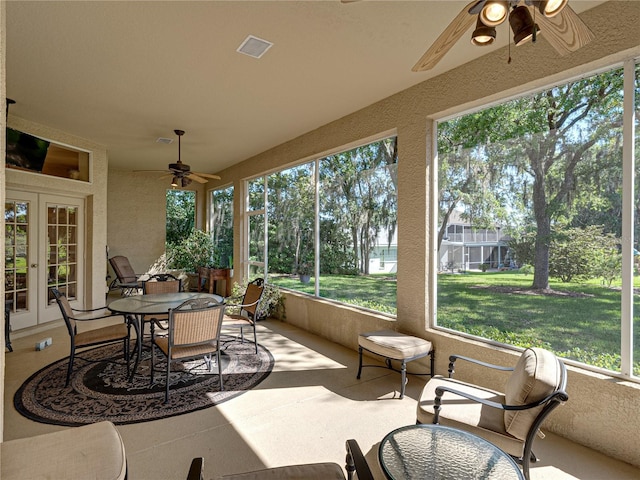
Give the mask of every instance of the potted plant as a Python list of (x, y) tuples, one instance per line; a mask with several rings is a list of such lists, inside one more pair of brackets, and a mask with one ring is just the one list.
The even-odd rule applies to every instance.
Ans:
[(201, 267), (216, 268), (228, 268), (225, 266), (221, 265), (220, 256), (216, 248), (213, 240), (210, 234), (201, 230), (193, 230), (189, 236), (177, 243), (167, 245), (167, 267), (173, 269), (183, 271), (189, 278), (189, 285), (197, 287), (198, 269)]
[(299, 276), (300, 281), (305, 284), (310, 283), (310, 278), (313, 271), (313, 265), (309, 262), (301, 262), (298, 266), (297, 272)]

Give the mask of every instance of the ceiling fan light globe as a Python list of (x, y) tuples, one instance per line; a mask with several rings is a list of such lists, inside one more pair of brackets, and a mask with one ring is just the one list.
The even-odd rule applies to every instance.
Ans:
[(522, 45), (533, 38), (534, 32), (536, 34), (540, 32), (538, 25), (534, 23), (530, 12), (528, 8), (524, 6), (518, 6), (509, 14), (509, 22), (514, 35), (513, 39), (516, 46)]
[(542, 14), (547, 17), (553, 17), (560, 13), (568, 3), (568, 0), (541, 0), (539, 3), (539, 9)]
[(174, 188), (180, 186), (178, 185), (179, 181), (178, 177), (174, 176), (171, 183), (171, 186), (174, 187)]
[(491, 44), (495, 41), (496, 35), (496, 30), (494, 27), (485, 25), (479, 16), (471, 39), (472, 43), (477, 46), (486, 46)]
[(494, 27), (504, 22), (508, 15), (508, 2), (499, 0), (488, 0), (480, 12), (479, 17), (484, 25)]

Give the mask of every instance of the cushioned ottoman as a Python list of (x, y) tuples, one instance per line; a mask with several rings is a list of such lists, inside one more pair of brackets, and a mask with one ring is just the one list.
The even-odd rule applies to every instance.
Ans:
[(385, 358), (385, 362), (387, 367), (396, 371), (392, 366), (391, 361), (396, 360), (401, 362), (401, 367), (400, 371), (402, 375), (401, 382), (400, 399), (404, 398), (406, 379), (406, 363), (430, 355), (430, 372), (417, 375), (430, 375), (432, 378), (434, 374), (434, 350), (431, 342), (424, 339), (401, 333), (390, 330), (377, 331), (364, 333), (359, 334), (358, 340), (359, 346), (359, 366), (357, 378), (360, 379), (362, 368), (372, 366), (378, 367), (381, 365), (363, 365), (362, 361), (363, 357), (363, 349)]

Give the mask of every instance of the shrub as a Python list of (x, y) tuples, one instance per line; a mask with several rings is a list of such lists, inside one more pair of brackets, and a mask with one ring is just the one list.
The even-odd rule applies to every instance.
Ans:
[(186, 272), (197, 272), (198, 267), (209, 267), (220, 268), (219, 256), (217, 252), (212, 238), (210, 234), (201, 230), (194, 230), (190, 235), (179, 242), (175, 244), (167, 244), (166, 248), (168, 268), (178, 270), (182, 270)]

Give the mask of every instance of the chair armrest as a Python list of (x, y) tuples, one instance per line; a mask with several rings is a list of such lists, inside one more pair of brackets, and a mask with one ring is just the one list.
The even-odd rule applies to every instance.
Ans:
[(185, 480), (203, 480), (204, 478), (203, 471), (203, 467), (204, 461), (202, 457), (197, 457), (192, 460), (188, 474)]
[(485, 362), (472, 358), (460, 355), (451, 355), (449, 358), (449, 367), (448, 371), (449, 375), (449, 378), (453, 378), (453, 374), (456, 372), (454, 366), (457, 359), (462, 360), (478, 365), (485, 367), (503, 371), (512, 371), (515, 369), (512, 367), (508, 367), (492, 364)]
[(437, 425), (439, 418), (439, 414), (442, 402), (442, 397), (446, 391), (451, 393), (487, 406), (501, 410), (508, 411), (516, 411), (525, 410), (538, 407), (544, 405), (553, 400), (560, 402), (566, 402), (569, 396), (562, 390), (558, 390), (538, 401), (526, 404), (518, 405), (513, 405), (503, 404), (475, 396), (469, 393), (458, 390), (450, 387), (442, 386), (438, 386), (435, 390), (436, 396), (434, 400), (434, 418), (433, 423)]
[(349, 480), (352, 480), (354, 471), (356, 473), (358, 480), (373, 480), (374, 478), (366, 460), (356, 440), (352, 439), (346, 440), (346, 448), (347, 452), (346, 459), (346, 468)]
[(104, 307), (101, 307), (93, 309), (84, 309), (72, 308), (72, 311), (77, 312), (87, 313), (91, 312), (102, 311), (108, 311), (108, 310), (106, 306), (102, 306)]
[[(74, 314), (75, 315), (68, 317), (71, 319), (77, 321), (90, 321), (103, 319), (108, 318), (121, 316), (127, 321), (126, 315), (119, 313), (114, 313), (109, 311), (105, 309), (86, 310), (78, 310), (72, 309)], [(99, 310), (103, 310), (103, 314), (98, 315), (94, 313)], [(75, 313), (78, 312), (78, 314)]]
[(259, 303), (261, 299), (259, 299), (254, 302), (247, 304), (230, 304), (225, 302), (225, 308), (243, 308), (250, 307)]

